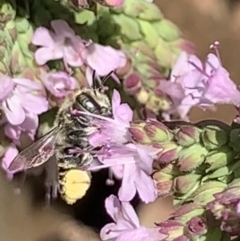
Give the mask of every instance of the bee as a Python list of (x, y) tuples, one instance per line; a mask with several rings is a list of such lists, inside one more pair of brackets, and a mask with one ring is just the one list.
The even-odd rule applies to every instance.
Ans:
[[(62, 198), (66, 200), (66, 186), (64, 180), (67, 176), (67, 173), (72, 169), (83, 169), (94, 160), (95, 156), (90, 150), (91, 148), (88, 139), (89, 134), (93, 131), (93, 127), (90, 121), (94, 118), (87, 115), (74, 114), (75, 111), (82, 111), (107, 117), (112, 117), (112, 109), (108, 96), (97, 89), (85, 88), (69, 95), (64, 101), (57, 114), (54, 125), (55, 126), (50, 132), (31, 144), (18, 155), (9, 166), (8, 170), (11, 171), (24, 170), (41, 166), (48, 161), (51, 157), (55, 155), (58, 172), (58, 177), (57, 188)], [(84, 151), (77, 152), (71, 151), (76, 149)]]

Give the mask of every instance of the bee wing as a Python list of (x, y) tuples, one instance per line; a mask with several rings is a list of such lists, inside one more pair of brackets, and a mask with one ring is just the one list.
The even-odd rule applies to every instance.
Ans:
[(45, 163), (50, 157), (54, 155), (54, 146), (57, 135), (59, 128), (60, 127), (56, 127), (51, 131), (30, 145), (17, 155), (8, 168), (8, 170), (12, 172), (19, 171), (23, 169), (27, 169), (37, 167)]

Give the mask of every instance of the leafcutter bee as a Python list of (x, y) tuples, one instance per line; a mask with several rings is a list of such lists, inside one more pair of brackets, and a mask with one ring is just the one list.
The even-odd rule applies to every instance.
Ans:
[[(92, 118), (87, 115), (78, 115), (74, 114), (74, 111), (83, 111), (107, 117), (112, 117), (112, 108), (108, 97), (98, 89), (94, 89), (86, 88), (71, 94), (67, 97), (59, 110), (56, 118), (54, 128), (48, 133), (30, 145), (17, 156), (10, 165), (8, 169), (11, 171), (24, 170), (37, 167), (47, 162), (54, 154), (56, 159), (58, 172), (58, 191), (64, 200), (66, 191), (65, 189), (63, 180), (69, 170), (74, 169), (81, 169), (92, 162), (94, 158), (94, 154), (88, 151), (91, 147), (88, 140), (88, 137), (91, 132), (93, 127), (91, 123)], [(83, 150), (83, 152), (73, 152), (70, 150), (77, 150)]]

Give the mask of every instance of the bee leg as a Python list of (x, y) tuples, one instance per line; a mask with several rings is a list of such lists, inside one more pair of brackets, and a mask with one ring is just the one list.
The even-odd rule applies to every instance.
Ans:
[(57, 198), (58, 182), (58, 177), (57, 179), (58, 173), (57, 162), (55, 157), (53, 157), (47, 162), (45, 167), (46, 171), (46, 177), (45, 181), (46, 191), (46, 196), (45, 196), (47, 204), (50, 204), (51, 200)]
[(57, 198), (58, 197), (57, 193), (58, 189), (58, 185), (57, 183), (53, 183), (51, 184), (47, 183), (45, 184), (46, 186), (46, 192), (45, 196), (46, 204), (49, 205), (50, 205), (51, 201)]

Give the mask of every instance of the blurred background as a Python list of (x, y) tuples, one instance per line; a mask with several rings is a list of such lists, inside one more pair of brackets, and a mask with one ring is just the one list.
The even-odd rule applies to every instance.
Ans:
[[(240, 83), (240, 0), (158, 0), (153, 1), (158, 4), (165, 17), (177, 24), (183, 33), (185, 39), (192, 41), (197, 46), (197, 56), (204, 60), (209, 51), (209, 46), (216, 40), (220, 42), (220, 53), (223, 66), (229, 71), (231, 79), (239, 85)], [(164, 200), (157, 200), (155, 203), (147, 205), (141, 205), (138, 209), (139, 214), (143, 223), (148, 226), (153, 226), (156, 221), (164, 221), (172, 211), (171, 198), (168, 198)], [(202, 111), (198, 109), (193, 109), (191, 113), (191, 119), (194, 123), (207, 118), (220, 120), (230, 124), (236, 113), (234, 107), (227, 105), (222, 105), (217, 107), (217, 112), (206, 111)]]

